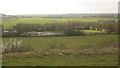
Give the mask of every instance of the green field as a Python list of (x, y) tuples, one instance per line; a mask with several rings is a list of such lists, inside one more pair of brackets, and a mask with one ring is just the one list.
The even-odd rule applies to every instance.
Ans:
[[(86, 35), (80, 36), (61, 36), (43, 37), (2, 37), (3, 43), (4, 46), (10, 39), (22, 40), (23, 41), (22, 46), (22, 52), (14, 53), (3, 53), (3, 66), (117, 66), (118, 62), (117, 45), (118, 40), (118, 36), (116, 35), (95, 35), (96, 32), (97, 33), (105, 33), (105, 32), (93, 30), (80, 30), (84, 32), (85, 32)], [(9, 29), (19, 23), (36, 24), (55, 23), (64, 23), (72, 21), (76, 21), (81, 22), (79, 21), (90, 22), (97, 22), (101, 20), (114, 20), (116, 19), (108, 18), (20, 18), (18, 19), (9, 20), (7, 21), (3, 21), (2, 23), (5, 29)], [(94, 35), (92, 35), (93, 33)]]
[[(97, 46), (104, 46), (104, 45), (109, 43), (110, 45), (110, 42), (115, 41), (117, 40), (117, 36), (115, 35), (97, 35), (93, 36), (69, 36), (55, 37), (14, 37), (13, 40), (14, 38), (18, 40), (23, 40), (23, 45), (26, 46), (32, 46), (30, 47), (37, 49), (35, 50), (40, 49), (47, 49), (53, 47), (59, 48), (59, 46), (63, 46), (65, 48), (72, 48), (79, 49), (92, 47)], [(10, 38), (3, 38), (3, 41), (7, 40), (5, 41), (12, 39)]]
[(107, 33), (105, 32), (94, 30), (80, 30), (86, 33), (84, 34), (90, 34), (101, 33)]
[[(80, 66), (78, 65), (87, 66), (94, 66), (92, 65), (99, 66), (112, 66), (117, 65), (117, 52), (115, 52), (113, 48), (114, 42), (117, 42), (117, 35), (92, 35), (88, 36), (72, 36), (54, 37), (12, 37), (15, 39), (19, 40), (23, 40), (23, 47), (27, 47), (28, 46), (34, 49), (34, 51), (32, 52), (18, 53), (6, 54), (4, 55), (3, 53), (3, 65), (6, 66), (11, 66), (16, 65), (16, 66), (20, 65), (37, 66), (42, 66), (46, 65), (55, 66), (59, 65), (60, 66), (66, 66), (64, 65), (71, 66), (76, 66), (74, 65)], [(3, 38), (3, 41), (7, 41), (11, 38)], [(64, 56), (60, 56), (59, 53), (62, 53), (63, 55)], [(91, 52), (94, 50), (95, 50), (95, 52)], [(111, 47), (111, 49), (108, 48)], [(30, 48), (25, 48), (28, 49)], [(87, 49), (87, 53), (86, 51)], [(46, 53), (47, 51), (47, 55)], [(102, 53), (99, 53), (100, 52)]]
[(27, 55), (13, 54), (15, 55), (11, 55), (3, 56), (3, 66), (118, 66), (118, 55), (114, 54), (109, 54), (103, 55), (105, 54), (101, 55), (85, 55), (69, 56), (43, 56), (35, 55), (31, 54)]
[(97, 22), (99, 20), (114, 20), (116, 19), (108, 18), (109, 19), (105, 18), (106, 19), (102, 18), (20, 18), (22, 19), (18, 19), (9, 21), (3, 21), (2, 23), (5, 29), (8, 28), (10, 28), (15, 25), (19, 23), (24, 23), (37, 24), (51, 23), (64, 23), (70, 21), (92, 21)]

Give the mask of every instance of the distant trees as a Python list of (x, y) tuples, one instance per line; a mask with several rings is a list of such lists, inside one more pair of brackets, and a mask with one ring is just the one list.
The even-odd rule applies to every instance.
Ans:
[(2, 35), (3, 28), (2, 30), (3, 27), (0, 23), (0, 38)]
[(72, 30), (68, 29), (64, 31), (64, 34), (69, 36), (73, 36), (84, 35), (85, 33), (79, 30)]
[(77, 35), (84, 35), (84, 32), (80, 31), (82, 29), (81, 24), (80, 22), (68, 22), (68, 24), (67, 22), (64, 30), (63, 30), (65, 35), (70, 35), (68, 36), (74, 35), (72, 36)]
[(53, 23), (39, 24), (25, 24), (21, 23), (14, 26), (13, 29), (14, 31), (15, 29), (17, 35), (18, 33), (19, 35), (25, 32), (38, 31), (45, 31), (58, 32), (64, 33), (66, 35), (80, 35), (84, 33), (80, 31), (81, 29), (81, 28), (80, 24), (81, 26), (80, 22), (68, 22), (66, 23)]
[(106, 29), (107, 31), (107, 33), (111, 34), (113, 32), (118, 33), (118, 24), (114, 22), (106, 22), (108, 23), (103, 23), (104, 27), (103, 25), (103, 29)]
[(40, 26), (36, 24), (25, 24), (22, 23), (18, 24), (12, 28), (15, 30), (19, 33), (32, 31), (38, 31), (38, 30)]
[[(101, 31), (104, 30), (109, 34), (114, 34), (112, 33), (117, 34), (119, 32), (118, 29), (118, 23), (116, 22), (101, 22), (103, 23), (95, 22), (81, 22), (73, 21), (75, 22), (68, 21), (70, 22), (62, 23), (53, 23), (39, 24), (27, 24), (21, 23), (16, 25), (11, 29), (12, 31), (8, 33), (4, 33), (3, 31), (3, 36), (20, 36), (21, 34), (33, 31), (41, 32), (42, 31), (58, 32), (64, 33), (66, 35), (84, 35), (84, 32), (80, 31), (83, 30), (97, 30)], [(15, 31), (17, 32), (14, 32)]]
[(2, 35), (2, 37), (15, 37), (20, 36), (20, 34), (16, 32), (3, 32)]
[(118, 27), (117, 32), (118, 30), (118, 35), (120, 35), (120, 22), (118, 22)]
[(101, 22), (103, 23), (95, 22), (91, 22), (93, 23), (89, 23), (89, 26), (86, 22), (87, 26), (87, 29), (91, 27), (93, 27), (91, 29), (95, 30), (99, 30), (100, 31), (104, 30), (109, 34), (113, 34), (111, 33), (118, 34), (118, 22)]

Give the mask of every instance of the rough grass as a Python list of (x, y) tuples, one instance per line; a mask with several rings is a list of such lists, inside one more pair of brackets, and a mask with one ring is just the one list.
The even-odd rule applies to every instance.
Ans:
[[(19, 40), (23, 40), (23, 46), (29, 46), (35, 48), (37, 50), (43, 49), (47, 49), (52, 48), (50, 49), (59, 48), (63, 48), (70, 49), (68, 48), (76, 49), (80, 49), (92, 47), (97, 46), (103, 46), (110, 43), (110, 42), (117, 41), (117, 37), (119, 36), (116, 35), (92, 35), (88, 36), (67, 36), (53, 37), (13, 37), (13, 39)], [(3, 38), (3, 41), (8, 40), (12, 38), (10, 38)]]
[(86, 55), (70, 56), (41, 56), (43, 57), (39, 56), (29, 55), (25, 56), (21, 55), (15, 56), (14, 55), (8, 56), (4, 56), (3, 59), (3, 66), (117, 66), (118, 62), (116, 61), (118, 60), (117, 57), (119, 57), (115, 54), (108, 54), (104, 55), (105, 54), (101, 55)]
[[(117, 51), (111, 50), (112, 49), (116, 49), (118, 48), (113, 48), (113, 46), (111, 47), (106, 47), (97, 49), (97, 51), (99, 51), (105, 49), (103, 52), (105, 53), (98, 54), (98, 52), (94, 53), (87, 53), (94, 50), (93, 49), (89, 49), (91, 50), (86, 53), (83, 52), (83, 50), (81, 54), (80, 51), (74, 50), (75, 51), (70, 50), (66, 51), (67, 50), (63, 51), (55, 51), (57, 52), (53, 51), (55, 52), (49, 51), (48, 53), (42, 52), (31, 52), (21, 53), (17, 53), (7, 54), (3, 55), (3, 66), (118, 66), (118, 56)], [(108, 48), (111, 51), (113, 51), (110, 53), (105, 51), (107, 51)], [(64, 54), (62, 55), (58, 54), (60, 53)], [(115, 52), (116, 53), (112, 53), (113, 52)]]
[[(118, 57), (116, 48), (117, 48), (117, 40), (118, 36), (116, 35), (93, 35), (89, 36), (75, 36), (51, 37), (13, 37), (16, 38), (18, 40), (22, 39), (24, 44), (22, 45), (27, 46), (29, 46), (34, 48), (36, 50), (32, 52), (19, 53), (3, 54), (3, 66), (117, 66), (118, 62)], [(9, 38), (3, 38), (3, 41), (11, 39)], [(114, 43), (115, 41), (116, 43)], [(116, 47), (114, 47), (115, 45)]]

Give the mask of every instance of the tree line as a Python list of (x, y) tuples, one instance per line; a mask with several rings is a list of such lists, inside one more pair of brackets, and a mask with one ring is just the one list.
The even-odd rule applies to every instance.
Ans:
[(101, 31), (104, 30), (109, 34), (118, 34), (118, 33), (120, 34), (118, 30), (118, 28), (119, 24), (116, 22), (101, 22), (103, 23), (95, 22), (80, 22), (76, 21), (72, 22), (74, 21), (68, 21), (70, 22), (62, 23), (52, 23), (38, 24), (28, 24), (22, 23), (16, 24), (13, 28), (9, 29), (6, 29), (10, 31), (11, 32), (3, 32), (3, 37), (10, 36), (20, 36), (22, 33), (34, 31), (39, 32), (45, 31), (56, 32), (60, 32), (65, 34), (66, 35), (84, 35), (85, 33), (79, 30), (97, 30)]

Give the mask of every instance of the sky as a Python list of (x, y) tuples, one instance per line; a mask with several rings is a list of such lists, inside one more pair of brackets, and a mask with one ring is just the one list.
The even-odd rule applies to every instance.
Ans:
[(0, 0), (0, 13), (6, 14), (9, 15), (13, 15), (28, 14), (62, 14), (77, 13), (117, 13), (118, 11), (118, 1), (120, 0)]

